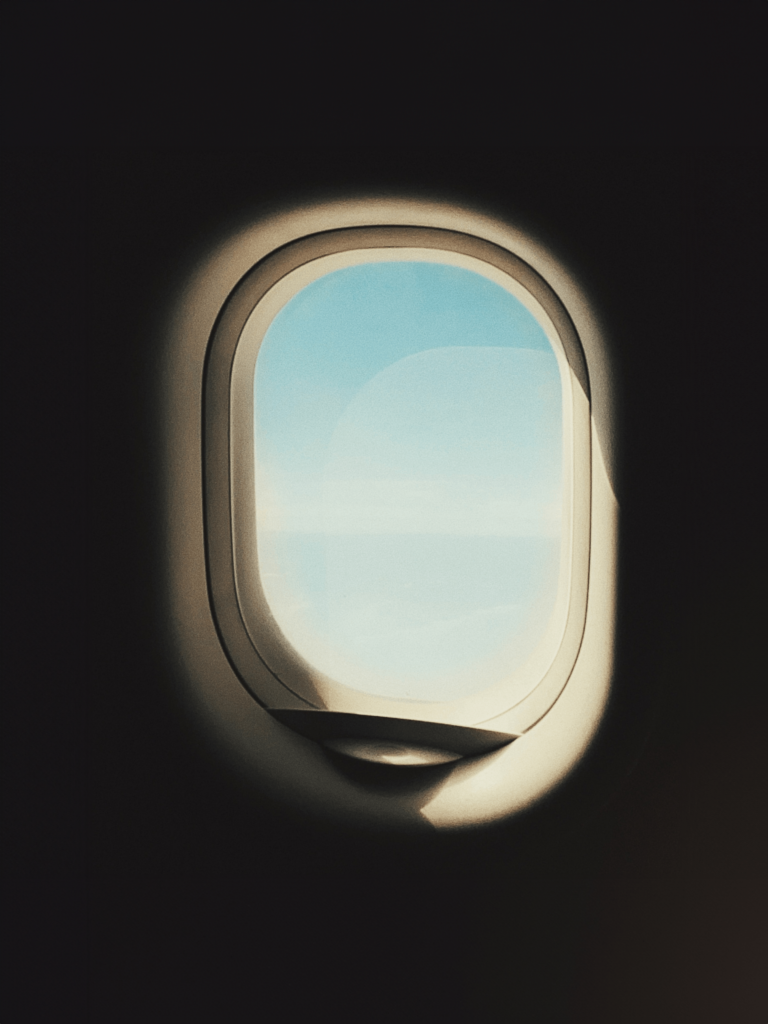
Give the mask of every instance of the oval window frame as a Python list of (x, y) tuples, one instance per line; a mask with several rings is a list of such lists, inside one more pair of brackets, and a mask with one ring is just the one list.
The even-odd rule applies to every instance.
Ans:
[[(254, 698), (268, 710), (312, 709), (498, 729), (517, 735), (529, 730), (552, 706), (565, 687), (578, 658), (587, 616), (592, 526), (591, 505), (591, 399), (586, 358), (572, 320), (563, 302), (542, 275), (517, 255), (487, 239), (445, 228), (399, 225), (341, 227), (293, 240), (268, 254), (243, 276), (224, 304), (210, 338), (204, 374), (203, 440), (204, 458), (204, 512), (207, 574), (211, 607), (221, 641), (233, 669)], [(511, 700), (504, 696), (504, 685), (450, 703), (398, 701), (357, 692), (327, 679), (301, 659), (283, 637), (252, 575), (241, 567), (255, 564), (255, 529), (253, 469), (253, 330), (249, 344), (241, 344), (247, 323), (264, 311), (261, 338), (279, 308), (327, 266), (364, 262), (373, 252), (419, 250), (444, 254), (437, 262), (477, 261), (512, 281), (545, 312), (567, 363), (572, 394), (570, 431), (570, 568), (566, 621), (555, 657), (521, 699)], [(275, 311), (269, 305), (283, 285)]]

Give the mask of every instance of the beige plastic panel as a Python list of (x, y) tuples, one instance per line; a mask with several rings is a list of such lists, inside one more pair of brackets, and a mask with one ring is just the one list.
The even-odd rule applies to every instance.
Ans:
[[(612, 485), (614, 459), (610, 362), (597, 317), (575, 280), (535, 239), (482, 212), (423, 201), (364, 198), (285, 211), (248, 225), (210, 252), (179, 297), (168, 322), (162, 384), (163, 447), (165, 452), (166, 622), (175, 644), (183, 692), (201, 723), (201, 734), (241, 771), (257, 789), (301, 815), (389, 829), (416, 831), (473, 827), (511, 815), (546, 795), (578, 762), (597, 731), (608, 699), (612, 666), (618, 509)], [(586, 621), (575, 665), (560, 696), (524, 736), (495, 753), (424, 770), (424, 783), (414, 783), (405, 796), (368, 791), (358, 782), (352, 782), (318, 744), (300, 736), (276, 722), (242, 685), (224, 652), (211, 611), (206, 571), (203, 502), (202, 420), (204, 368), (208, 341), (223, 305), (241, 278), (259, 261), (279, 247), (314, 233), (381, 224), (411, 225), (464, 232), (508, 249), (542, 275), (568, 310), (586, 356), (591, 389), (590, 546)], [(513, 730), (503, 714), (485, 723), (490, 728)], [(308, 705), (295, 697), (295, 707)]]

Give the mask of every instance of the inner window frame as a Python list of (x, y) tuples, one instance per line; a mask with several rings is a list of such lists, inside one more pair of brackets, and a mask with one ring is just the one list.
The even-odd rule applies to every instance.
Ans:
[[(236, 286), (223, 308), (212, 333), (205, 366), (203, 431), (205, 540), (210, 603), (221, 642), (238, 677), (259, 703), (268, 708), (316, 708), (466, 725), (487, 723), (515, 708), (520, 726), (529, 727), (549, 708), (563, 688), (577, 659), (586, 618), (590, 549), (591, 455), (590, 400), (586, 361), (575, 328), (563, 304), (545, 280), (525, 262), (503, 247), (471, 235), (445, 229), (395, 225), (326, 231), (294, 241), (264, 257)], [(570, 455), (570, 569), (567, 615), (560, 645), (551, 664), (526, 696), (510, 704), (501, 687), (447, 703), (399, 701), (362, 693), (326, 679), (319, 680), (284, 639), (266, 604), (249, 586), (256, 543), (253, 476), (253, 386), (239, 341), (250, 316), (274, 286), (299, 269), (329, 256), (346, 254), (350, 263), (364, 262), (354, 254), (392, 248), (434, 250), (447, 254), (481, 261), (517, 282), (543, 309), (553, 325), (569, 368), (573, 394)]]

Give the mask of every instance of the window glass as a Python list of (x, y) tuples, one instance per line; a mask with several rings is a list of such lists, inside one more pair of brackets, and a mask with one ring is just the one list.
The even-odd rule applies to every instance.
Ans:
[(327, 274), (299, 291), (274, 318), (260, 346), (255, 373), (254, 434), (258, 571), (266, 602), (285, 637), (303, 658), (335, 680), (358, 691), (401, 700), (446, 701), (475, 694), (512, 676), (536, 650), (552, 617), (560, 574), (563, 467), (562, 383), (557, 358), (537, 318), (507, 290), (475, 271), (436, 262), (359, 263)]

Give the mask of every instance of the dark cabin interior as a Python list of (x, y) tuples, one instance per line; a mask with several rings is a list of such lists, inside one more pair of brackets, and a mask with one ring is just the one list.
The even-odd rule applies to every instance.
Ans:
[[(12, 798), (9, 836), (19, 858), (10, 887), (20, 1022), (61, 1024), (236, 1024), (259, 1021), (519, 1022), (523, 1024), (740, 1024), (765, 1019), (766, 887), (764, 597), (762, 498), (765, 403), (758, 355), (765, 342), (754, 215), (760, 178), (755, 149), (562, 149), (371, 153), (29, 148), (12, 157), (12, 272), (20, 316), (12, 322), (9, 451), (20, 472), (12, 552), (25, 566), (12, 592), (19, 657), (8, 688), (20, 707), (8, 744)], [(158, 356), (164, 313), (200, 253), (249, 214), (305, 199), (393, 190), (481, 206), (534, 232), (574, 270), (603, 315), (619, 372), (621, 529), (618, 630), (613, 694), (603, 728), (584, 761), (559, 789), (525, 814), (490, 829), (416, 840), (310, 826), (265, 802), (211, 753), (183, 708), (162, 622), (162, 536), (159, 523)]]

